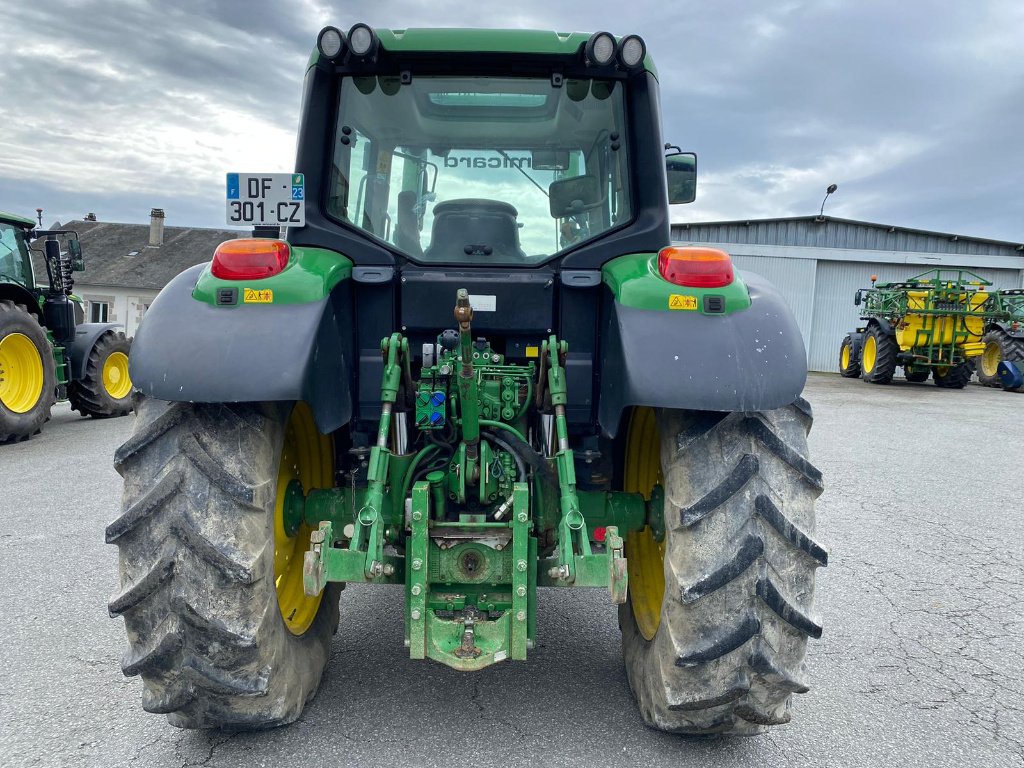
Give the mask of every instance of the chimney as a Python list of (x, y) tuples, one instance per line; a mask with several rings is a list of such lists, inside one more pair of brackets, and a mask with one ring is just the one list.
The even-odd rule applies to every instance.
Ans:
[(149, 242), (149, 246), (154, 247), (160, 247), (163, 243), (164, 219), (165, 217), (163, 209), (157, 208), (151, 209), (151, 216)]

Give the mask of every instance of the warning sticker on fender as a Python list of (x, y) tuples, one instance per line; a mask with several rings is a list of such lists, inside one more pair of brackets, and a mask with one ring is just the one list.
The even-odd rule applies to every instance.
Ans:
[(243, 288), (243, 303), (273, 303), (273, 291), (270, 289), (262, 289), (262, 290), (247, 288)]
[(671, 310), (697, 310), (698, 306), (697, 297), (688, 295), (670, 294), (667, 307)]

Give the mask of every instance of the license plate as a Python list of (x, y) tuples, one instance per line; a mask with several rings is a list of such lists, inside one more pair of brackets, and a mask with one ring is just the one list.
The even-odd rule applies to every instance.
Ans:
[(229, 173), (227, 177), (227, 224), (239, 226), (267, 226), (300, 227), (305, 226), (304, 174), (275, 173), (263, 174)]

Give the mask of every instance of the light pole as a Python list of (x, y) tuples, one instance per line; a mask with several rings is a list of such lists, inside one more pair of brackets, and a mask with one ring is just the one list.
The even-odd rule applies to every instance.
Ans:
[(818, 221), (824, 221), (823, 211), (824, 205), (828, 197), (832, 194), (836, 192), (838, 188), (837, 184), (833, 183), (828, 186), (826, 190), (826, 194), (822, 202), (819, 213)]

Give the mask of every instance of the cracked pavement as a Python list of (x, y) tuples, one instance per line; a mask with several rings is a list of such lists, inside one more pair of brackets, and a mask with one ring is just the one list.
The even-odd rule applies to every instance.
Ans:
[(793, 722), (759, 738), (688, 740), (648, 730), (640, 722), (624, 677), (615, 612), (603, 591), (541, 591), (538, 646), (527, 663), (503, 663), (479, 673), (462, 675), (435, 663), (409, 661), (402, 643), (402, 590), (353, 586), (342, 593), (341, 626), (323, 686), (298, 723), (274, 731), (238, 734), (180, 731), (140, 709), (141, 681), (122, 677), (118, 663), (125, 646), (122, 621), (108, 619), (105, 606), (116, 585), (116, 549), (103, 544), (103, 528), (117, 513), (121, 482), (110, 464), (113, 451), (130, 431), (130, 419), (91, 422), (59, 405), (43, 433), (26, 443), (0, 447), (0, 504), (5, 522), (0, 542), (0, 765), (7, 766), (256, 766), (271, 765), (448, 766), (454, 760), (477, 764), (739, 766), (1024, 766), (1024, 565), (1024, 396), (970, 386), (963, 393), (901, 382), (882, 388), (830, 375), (813, 375), (805, 393), (817, 416), (810, 438), (812, 458), (825, 475), (826, 491), (819, 501), (817, 538), (831, 548), (830, 566), (818, 572), (818, 606), (825, 634), (808, 648), (810, 693), (794, 697)]

